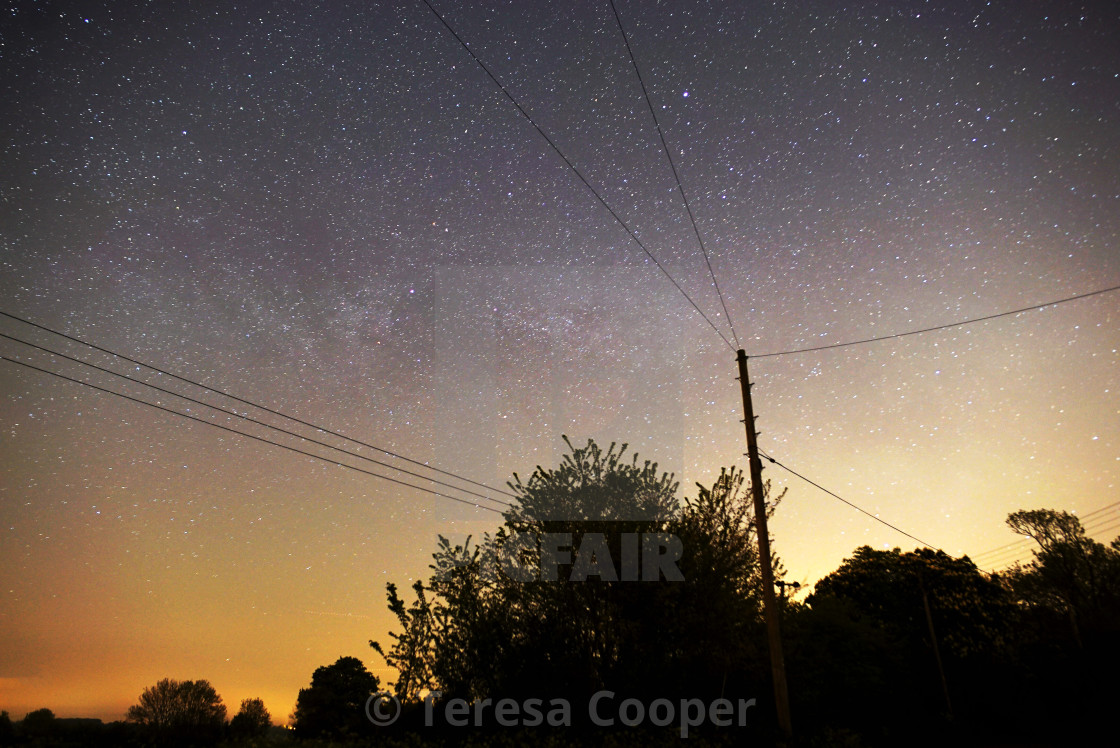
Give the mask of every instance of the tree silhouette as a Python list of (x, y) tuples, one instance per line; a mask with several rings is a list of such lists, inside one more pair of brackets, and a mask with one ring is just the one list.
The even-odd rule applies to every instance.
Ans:
[[(414, 698), (422, 689), (436, 687), (448, 695), (472, 699), (498, 694), (573, 697), (598, 690), (618, 668), (619, 659), (637, 623), (652, 616), (654, 587), (602, 581), (617, 578), (623, 536), (665, 531), (677, 511), (675, 482), (651, 463), (624, 459), (626, 447), (603, 450), (591, 441), (579, 449), (565, 439), (570, 451), (556, 469), (537, 468), (525, 483), (515, 474), (510, 486), (519, 496), (498, 532), (472, 547), (469, 539), (459, 546), (440, 536), (427, 589), (416, 585), (417, 602), (407, 611), (394, 586), (389, 586), (389, 603), (403, 629), (386, 658), (400, 673), (396, 686), (399, 697)], [(578, 571), (572, 549), (581, 548), (585, 538), (598, 543), (597, 568)], [(542, 564), (546, 537), (564, 538), (566, 560)], [(570, 581), (590, 570), (592, 582)], [(647, 605), (641, 610), (634, 609), (641, 598)]]
[(294, 729), (299, 737), (336, 737), (355, 736), (369, 732), (371, 727), (365, 712), (368, 698), (379, 691), (379, 680), (367, 670), (363, 663), (356, 658), (343, 656), (331, 665), (317, 668), (313, 674), (310, 686), (299, 691), (294, 716)]
[(1079, 519), (1068, 512), (1046, 509), (1011, 512), (1006, 522), (1014, 532), (1034, 539), (1039, 545), (1030, 564), (1017, 564), (1005, 574), (1006, 584), (1021, 604), (1020, 647), (1024, 669), (1031, 682), (1042, 684), (1062, 683), (1060, 690), (1040, 686), (1031, 696), (1032, 716), (1042, 713), (1057, 715), (1076, 713), (1086, 715), (1073, 728), (1061, 719), (1052, 728), (1072, 743), (1088, 744), (1097, 740), (1096, 736), (1114, 730), (1109, 717), (1120, 696), (1115, 673), (1120, 669), (1120, 537), (1107, 546), (1087, 537)]
[[(757, 531), (751, 488), (742, 470), (723, 469), (711, 488), (696, 484), (697, 498), (686, 497), (680, 516), (669, 526), (679, 536), (686, 551), (680, 563), (685, 582), (674, 587), (673, 615), (661, 623), (678, 656), (674, 677), (682, 693), (717, 695), (727, 687), (729, 678), (769, 670), (768, 651), (764, 648), (765, 634), (760, 628), (762, 620), (762, 581), (758, 554)], [(773, 495), (769, 481), (763, 486), (768, 518), (772, 515), (786, 492)], [(777, 580), (785, 574), (780, 559), (773, 553), (771, 563)]]
[(417, 580), (412, 587), (417, 599), (412, 606), (406, 610), (405, 604), (398, 594), (396, 584), (387, 583), (388, 608), (397, 618), (402, 630), (399, 634), (390, 631), (390, 636), (397, 642), (387, 653), (378, 642), (371, 640), (370, 644), (399, 674), (394, 686), (394, 692), (401, 703), (418, 702), (424, 690), (434, 686), (435, 648), (435, 619), (422, 580)]
[(258, 698), (242, 700), (239, 711), (230, 722), (230, 732), (232, 736), (239, 739), (259, 737), (266, 735), (272, 724), (270, 715), (262, 700)]
[[(388, 587), (389, 607), (401, 625), (389, 650), (370, 642), (400, 674), (394, 687), (401, 701), (415, 701), (427, 689), (470, 700), (504, 697), (581, 700), (606, 687), (629, 696), (667, 697), (676, 690), (696, 696), (700, 687), (716, 696), (730, 684), (756, 683), (766, 675), (744, 674), (760, 665), (764, 635), (759, 628), (759, 580), (752, 507), (740, 471), (724, 471), (717, 483), (681, 505), (673, 476), (658, 472), (656, 464), (625, 457), (626, 446), (601, 449), (591, 440), (578, 449), (565, 438), (570, 451), (555, 469), (537, 468), (526, 482), (515, 475), (509, 485), (519, 496), (498, 531), (477, 543), (454, 544), (441, 535), (428, 582), (414, 584), (415, 601), (407, 606), (392, 583)], [(650, 544), (670, 537), (682, 545), (681, 580), (666, 578), (663, 567), (633, 562)], [(562, 553), (548, 561), (547, 542), (564, 537)]]
[(823, 596), (843, 597), (854, 603), (858, 609), (924, 649), (932, 649), (923, 600), (923, 590), (933, 612), (942, 646), (948, 654), (961, 658), (1002, 647), (1007, 643), (1004, 624), (1014, 613), (1014, 606), (999, 582), (985, 576), (968, 557), (956, 558), (927, 547), (903, 554), (900, 549), (878, 550), (863, 545), (835, 571), (818, 581), (810, 601)]
[[(792, 677), (832, 683), (842, 696), (822, 694), (830, 703), (805, 707), (809, 713), (830, 711), (862, 730), (878, 730), (889, 740), (899, 740), (915, 725), (946, 726), (955, 721), (986, 720), (993, 698), (993, 679), (1001, 677), (1013, 655), (1012, 647), (1018, 615), (1013, 600), (999, 580), (982, 573), (968, 557), (958, 558), (926, 548), (904, 553), (900, 549), (878, 550), (863, 545), (835, 571), (818, 581), (806, 602), (810, 609), (796, 616), (791, 647)], [(804, 653), (819, 652), (819, 640), (832, 635), (820, 629), (826, 620), (832, 629), (842, 626), (859, 636), (846, 639), (836, 661), (812, 662)], [(867, 690), (856, 694), (839, 687), (850, 678), (834, 669), (840, 662), (865, 681)], [(860, 660), (846, 656), (848, 652), (859, 653)]]
[(616, 451), (614, 442), (605, 452), (590, 438), (585, 447), (575, 448), (565, 435), (564, 440), (570, 451), (555, 470), (537, 467), (525, 484), (515, 472), (509, 486), (517, 495), (517, 503), (505, 513), (506, 524), (515, 531), (549, 530), (570, 525), (580, 528), (583, 523), (626, 522), (660, 523), (676, 515), (678, 509), (675, 495), (678, 485), (668, 473), (658, 475), (657, 464), (647, 461), (639, 467), (636, 452), (629, 463), (624, 461), (626, 444)]
[(26, 714), (20, 725), (23, 735), (33, 740), (44, 739), (51, 735), (56, 724), (56, 717), (50, 708), (41, 708)]
[(1120, 537), (1109, 547), (1087, 537), (1078, 517), (1066, 512), (1046, 509), (1017, 511), (1008, 515), (1007, 524), (1016, 533), (1034, 539), (1039, 545), (1033, 561), (1025, 565), (1016, 565), (1008, 574), (1010, 584), (1021, 600), (1029, 606), (1049, 611), (1068, 618), (1071, 633), (1078, 646), (1083, 646), (1083, 628), (1092, 637), (1120, 633)]
[(225, 726), (226, 708), (213, 686), (207, 680), (187, 681), (164, 679), (143, 691), (137, 704), (129, 708), (126, 719), (143, 727), (161, 740), (204, 740), (217, 737)]

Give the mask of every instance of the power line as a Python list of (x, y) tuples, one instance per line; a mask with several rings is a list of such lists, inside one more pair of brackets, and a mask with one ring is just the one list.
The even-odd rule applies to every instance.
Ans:
[(977, 554), (970, 554), (970, 558), (977, 560), (983, 558), (998, 558), (1008, 552), (1020, 553), (1031, 542), (1025, 538), (1020, 538), (1005, 545)]
[[(1013, 548), (1008, 548), (1000, 552), (987, 552), (994, 555), (985, 556), (986, 560), (976, 562), (995, 568), (1006, 567), (1028, 555), (1036, 553), (1038, 549), (1029, 538), (1024, 538)], [(1120, 529), (1120, 518), (1105, 518), (1103, 524), (1086, 529), (1086, 535), (1096, 535), (1114, 530)]]
[[(611, 8), (639, 83), (679, 191), (702, 251), (737, 345), (738, 338), (716, 279), (707, 251), (662, 130), (614, 0), (609, 0)], [(1120, 289), (1118, 286), (1049, 303), (940, 326), (875, 338), (816, 347), (756, 355), (752, 357), (759, 358), (830, 349), (897, 338), (954, 327), (1016, 314)], [(902, 534), (931, 548), (935, 547), (866, 511), (767, 455), (763, 454), (770, 462), (778, 465), (846, 504)]]
[(1087, 534), (1090, 533), (1099, 535), (1103, 533), (1110, 532), (1116, 529), (1120, 528), (1120, 520), (1114, 520), (1112, 523), (1105, 526), (1101, 526), (1095, 527), (1091, 530), (1087, 531)]
[(700, 232), (689, 201), (684, 190), (681, 180), (643, 79), (614, 0), (610, 0), (610, 5), (640, 86), (671, 169), (683, 203), (701, 249), (734, 339), (736, 348), (741, 348), (741, 346), (723, 295), (719, 287), (710, 258)]
[(893, 530), (914, 540), (924, 546), (944, 553), (942, 549), (911, 534), (867, 511), (801, 474), (760, 450), (763, 457), (773, 464), (775, 464), (840, 501)]
[(159, 386), (134, 378), (68, 355), (0, 332), (0, 337), (91, 368), (187, 401), (272, 430), (379, 466), (384, 467), (461, 492), (474, 497), (511, 507), (511, 503), (498, 499), (402, 468), (308, 437), (296, 433), (252, 418)]
[(455, 39), (542, 137), (559, 156), (568, 167), (632, 239), (646, 254), (708, 324), (723, 340), (732, 351), (737, 349), (718, 328), (638, 237), (630, 227), (616, 212), (547, 134), (534, 120), (483, 61), (478, 57), (439, 12), (426, 0), (421, 0)]
[[(1100, 524), (1106, 524), (1118, 518), (1110, 517), (1095, 517), (1100, 514), (1120, 507), (1120, 502), (1114, 502), (1082, 515), (1073, 515), (1078, 519), (1086, 533), (1100, 533)], [(989, 557), (998, 558), (1014, 548), (1032, 544), (1032, 539), (1025, 537), (1021, 537), (1006, 544), (971, 556), (974, 559)]]
[(1102, 517), (1090, 522), (1082, 524), (1086, 535), (1095, 534), (1099, 534), (1111, 529), (1116, 523), (1120, 522), (1120, 516), (1115, 517)]
[(759, 354), (753, 355), (752, 358), (772, 357), (839, 348), (883, 341), (952, 328), (1040, 309), (1115, 291), (1120, 290), (1120, 286), (1114, 286), (1109, 288), (1102, 289), (1045, 303), (942, 325), (883, 336), (827, 345)]
[(989, 567), (992, 569), (1004, 568), (1030, 554), (1031, 550), (1029, 546), (1025, 545), (1016, 550), (1006, 551), (1000, 555), (983, 560), (972, 559), (979, 566)]
[(10, 313), (0, 310), (0, 315), (20, 322), (71, 341), (207, 391), (213, 392), (235, 401), (344, 440), (368, 448), (421, 467), (506, 496), (517, 498), (516, 494), (453, 473), (404, 456), (384, 448), (345, 435), (322, 426), (316, 425), (252, 401), (237, 396), (212, 386), (206, 385), (100, 346)]
[[(976, 562), (998, 566), (1006, 564), (1030, 553), (1037, 548), (1032, 539), (1028, 538), (1020, 538), (1020, 539), (1000, 548), (994, 549), (983, 553), (969, 556)], [(1087, 530), (1086, 534), (1100, 532), (1096, 527), (1092, 530)]]
[(503, 513), (496, 509), (387, 476), (345, 463), (334, 460), (288, 445), (277, 442), (171, 409), (160, 405), (105, 388), (12, 358), (0, 354), (0, 359), (21, 366), (140, 404), (156, 409), (273, 446), (288, 450), (323, 462), (352, 470), (372, 477), (379, 478), (482, 510), (490, 511), (500, 515)]
[[(1035, 553), (1039, 549), (1028, 539), (1024, 539), (1023, 544), (1017, 548), (1009, 549), (988, 558), (982, 563), (997, 567), (1006, 566), (1029, 554)], [(1111, 521), (1086, 531), (1086, 535), (1097, 535), (1115, 530), (1120, 528), (1120, 519), (1114, 517)]]
[(1120, 507), (1120, 501), (1117, 501), (1082, 515), (1074, 514), (1079, 520), (1085, 520), (1090, 517), (1114, 508)]
[[(1014, 562), (1016, 562), (1029, 553), (1033, 553), (1038, 550), (1028, 545), (1016, 551), (1005, 552), (991, 560), (984, 562), (987, 565), (998, 568), (1010, 566)], [(1120, 520), (1108, 526), (1098, 528), (1092, 531), (1095, 534), (1120, 528)]]

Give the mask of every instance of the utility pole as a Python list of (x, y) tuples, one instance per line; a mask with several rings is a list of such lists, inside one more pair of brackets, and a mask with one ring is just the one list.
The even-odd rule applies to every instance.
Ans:
[(792, 731), (787, 684), (778, 615), (778, 608), (774, 594), (774, 583), (762, 478), (762, 466), (758, 450), (754, 415), (747, 366), (747, 355), (743, 349), (739, 349), (737, 355), (744, 410), (750, 474), (756, 523), (762, 579), (765, 618), (767, 627), (775, 702), (779, 726), (785, 739), (791, 739)]
[(949, 718), (953, 719), (953, 710), (946, 678), (939, 650), (938, 642), (923, 577), (919, 571), (918, 578), (924, 609), (932, 646), (939, 674), (944, 697)]

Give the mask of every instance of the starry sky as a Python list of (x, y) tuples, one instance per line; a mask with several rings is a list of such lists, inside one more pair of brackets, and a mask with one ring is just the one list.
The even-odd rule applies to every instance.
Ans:
[[(563, 439), (624, 442), (678, 477), (683, 495), (745, 459), (734, 347), (748, 351), (762, 448), (792, 469), (927, 543), (994, 568), (1030, 554), (1002, 522), (1010, 510), (1046, 507), (1079, 512), (1099, 539), (1112, 538), (1120, 522), (1120, 292), (968, 325), (853, 347), (775, 356), (767, 354), (900, 333), (1013, 310), (1120, 285), (1120, 10), (1113, 2), (671, 2), (615, 1), (727, 305), (724, 314), (609, 2), (432, 1), (434, 7), (708, 317), (701, 316), (421, 0), (378, 2), (98, 3), (12, 0), (0, 23), (0, 310), (491, 487), (560, 459)], [(316, 667), (354, 654), (385, 681), (393, 674), (365, 643), (389, 638), (383, 585), (424, 577), (438, 535), (478, 537), (498, 526), (498, 514), (333, 465), (337, 453), (0, 338), (1, 355), (328, 457), (314, 459), (0, 360), (0, 709), (120, 719), (144, 688), (165, 677), (210, 680), (233, 712), (242, 698), (261, 697), (282, 722)], [(813, 583), (859, 546), (913, 548), (917, 543), (772, 465), (765, 476), (789, 490), (770, 527), (791, 580)], [(3, 317), (0, 332), (211, 402), (223, 398)], [(480, 493), (502, 496), (227, 400), (238, 412)], [(474, 502), (476, 497), (348, 457), (348, 462)]]

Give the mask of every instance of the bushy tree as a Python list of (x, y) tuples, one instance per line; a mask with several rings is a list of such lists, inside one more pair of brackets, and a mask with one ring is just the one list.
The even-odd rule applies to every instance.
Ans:
[(1115, 539), (1109, 547), (1087, 537), (1079, 519), (1068, 512), (1046, 509), (1017, 511), (1008, 515), (1007, 524), (1015, 533), (1031, 538), (1038, 543), (1034, 560), (1025, 565), (1016, 565), (1008, 574), (1009, 584), (1025, 605), (1067, 620), (1071, 635), (1079, 646), (1083, 646), (1083, 632), (1093, 639), (1120, 634), (1120, 538)]
[(313, 674), (310, 686), (299, 691), (293, 718), (295, 733), (302, 737), (334, 737), (355, 736), (369, 732), (371, 726), (365, 714), (367, 699), (379, 691), (379, 680), (367, 670), (363, 663), (356, 658), (343, 656), (331, 665), (317, 668)]
[(271, 726), (271, 715), (260, 698), (242, 700), (239, 711), (230, 722), (230, 734), (237, 739), (260, 737), (268, 733)]
[[(1120, 537), (1107, 546), (1087, 537), (1078, 517), (1067, 512), (1049, 509), (1019, 510), (1008, 515), (1007, 524), (1013, 531), (1038, 542), (1031, 563), (1017, 564), (1004, 575), (1005, 583), (1019, 601), (1021, 626), (1018, 645), (1026, 682), (1032, 685), (1024, 701), (1033, 719), (1069, 743), (1092, 744), (1103, 731), (1113, 730), (1109, 716), (1120, 696), (1115, 675), (1120, 666)], [(1085, 718), (1073, 721), (1059, 717), (1072, 713), (1083, 714)], [(1037, 715), (1050, 716), (1039, 721)], [(1063, 684), (1054, 690), (1053, 683)]]
[(968, 557), (956, 558), (927, 547), (903, 554), (900, 549), (878, 550), (863, 545), (837, 569), (817, 582), (812, 599), (824, 596), (842, 597), (851, 601), (862, 611), (907, 639), (931, 649), (925, 607), (928, 602), (944, 652), (962, 658), (1000, 648), (1007, 643), (1007, 622), (1015, 609), (1000, 583), (983, 574)]
[(656, 526), (675, 516), (678, 510), (676, 496), (678, 485), (670, 474), (658, 472), (658, 464), (647, 461), (639, 465), (636, 452), (629, 462), (625, 461), (626, 443), (616, 451), (614, 442), (605, 452), (590, 438), (585, 447), (575, 448), (565, 435), (564, 440), (569, 449), (556, 469), (547, 469), (538, 465), (526, 483), (515, 473), (509, 486), (517, 496), (516, 504), (505, 513), (505, 523), (511, 530), (527, 532), (571, 528), (578, 531), (590, 524), (596, 526), (608, 522), (639, 523)]
[(52, 710), (48, 708), (41, 708), (26, 714), (20, 725), (21, 731), (25, 737), (34, 739), (45, 738), (51, 734), (56, 724), (56, 718)]
[[(394, 688), (402, 701), (416, 700), (427, 688), (466, 699), (563, 696), (574, 701), (606, 687), (625, 694), (666, 696), (673, 689), (723, 687), (728, 678), (757, 660), (758, 646), (744, 640), (765, 641), (759, 624), (759, 587), (752, 506), (745, 495), (742, 475), (733, 469), (682, 507), (677, 497), (678, 483), (651, 463), (625, 457), (626, 445), (603, 450), (592, 441), (578, 448), (566, 441), (570, 450), (556, 469), (537, 468), (526, 482), (515, 475), (509, 485), (518, 496), (497, 532), (478, 543), (455, 544), (441, 536), (428, 583), (414, 585), (415, 601), (407, 606), (394, 585), (389, 585), (389, 605), (401, 627), (388, 651), (371, 642), (400, 673)], [(682, 581), (624, 579), (626, 554), (635, 555), (641, 535), (680, 539)], [(568, 547), (582, 551), (554, 564), (556, 578), (544, 579), (544, 538), (552, 533), (566, 535)], [(585, 541), (596, 549), (587, 557)]]
[[(947, 727), (946, 717), (986, 720), (992, 704), (993, 679), (1001, 677), (1011, 662), (1017, 615), (1013, 600), (1000, 582), (979, 570), (971, 560), (926, 548), (904, 553), (900, 549), (878, 550), (863, 545), (835, 571), (816, 582), (814, 593), (807, 599), (808, 610), (795, 614), (790, 649), (791, 677), (831, 686), (835, 694), (819, 694), (827, 703), (805, 706), (815, 718), (827, 712), (862, 731), (876, 730), (885, 741), (898, 740), (918, 725)], [(821, 640), (833, 639), (840, 648), (829, 660), (819, 660)], [(845, 684), (857, 684), (857, 675), (866, 686), (858, 693), (845, 690)], [(846, 630), (854, 634), (839, 641), (829, 631)], [(850, 676), (835, 670), (839, 662), (852, 670)]]
[(173, 739), (182, 741), (201, 740), (217, 737), (225, 726), (226, 708), (217, 692), (207, 680), (187, 681), (164, 679), (143, 691), (137, 704), (129, 708), (126, 719), (167, 740)]
[[(724, 690), (730, 676), (769, 671), (762, 621), (762, 584), (758, 550), (757, 527), (750, 484), (741, 470), (723, 469), (711, 488), (696, 484), (697, 497), (685, 497), (684, 508), (670, 526), (687, 550), (680, 564), (685, 581), (671, 590), (675, 595), (674, 614), (659, 625), (668, 626), (672, 640), (689, 644), (685, 647), (675, 646), (680, 658), (675, 676), (685, 693), (700, 695), (711, 689)], [(770, 483), (763, 485), (768, 518), (784, 498), (784, 491), (772, 497)], [(772, 554), (771, 562), (776, 580), (785, 574), (778, 556)]]
[(404, 601), (399, 595), (394, 583), (387, 583), (388, 608), (397, 618), (402, 629), (401, 633), (390, 632), (390, 636), (397, 641), (387, 653), (378, 642), (370, 640), (370, 644), (399, 673), (393, 689), (400, 703), (414, 703), (420, 699), (424, 691), (435, 685), (436, 618), (422, 580), (417, 580), (412, 587), (417, 600), (407, 610)]

